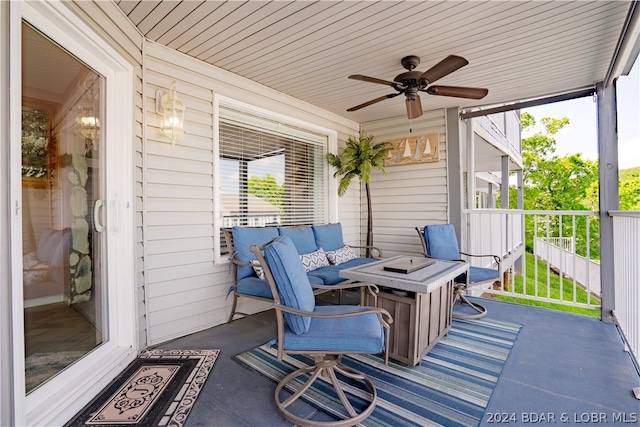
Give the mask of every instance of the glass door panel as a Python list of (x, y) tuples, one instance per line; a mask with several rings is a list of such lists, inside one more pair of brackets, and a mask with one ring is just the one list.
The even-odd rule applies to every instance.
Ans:
[(105, 79), (24, 21), (22, 27), (22, 196), (22, 223), (25, 367), (26, 390), (27, 394), (103, 343), (108, 339), (107, 312), (103, 306), (106, 290), (104, 273), (105, 255), (103, 228), (106, 220), (103, 204), (104, 183), (103, 152), (101, 131)]

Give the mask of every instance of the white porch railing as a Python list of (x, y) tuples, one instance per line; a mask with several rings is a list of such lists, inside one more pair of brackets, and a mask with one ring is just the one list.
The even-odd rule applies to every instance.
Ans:
[(600, 264), (583, 256), (578, 255), (575, 250), (575, 240), (571, 238), (550, 238), (548, 239), (537, 237), (534, 240), (534, 254), (549, 264), (551, 268), (557, 271), (563, 271), (566, 276), (575, 280), (586, 289), (590, 289), (591, 293), (598, 297), (601, 295), (600, 276)]
[[(597, 216), (597, 212), (589, 211), (545, 211), (480, 209), (464, 211), (467, 226), (463, 231), (462, 245), (463, 251), (473, 254), (494, 254), (503, 257), (502, 271), (507, 273), (499, 284), (495, 284), (491, 289), (484, 289), (485, 292), (512, 297), (591, 309), (600, 309), (599, 299), (600, 291), (594, 288), (587, 274), (583, 284), (575, 278), (580, 276), (576, 271), (591, 263), (593, 258), (599, 259), (599, 253), (593, 253), (593, 235), (596, 228), (592, 230), (592, 219)], [(549, 247), (554, 243), (559, 243), (566, 238), (575, 243), (570, 253), (575, 260), (579, 255), (587, 264), (575, 262), (570, 263), (560, 261), (553, 267), (548, 261), (550, 257), (544, 259), (533, 251), (534, 239), (543, 242)], [(478, 265), (476, 260), (469, 260), (474, 265)]]
[[(465, 211), (467, 221), (462, 233), (462, 245), (463, 251), (472, 254), (485, 254), (497, 255), (505, 259), (503, 270), (507, 270), (516, 258), (520, 256), (524, 247), (523, 218), (519, 211), (511, 211), (492, 209), (483, 209), (481, 210)], [(481, 258), (469, 259), (472, 266), (490, 267), (490, 265), (482, 264), (490, 260)]]
[[(506, 279), (483, 292), (506, 296), (600, 310), (600, 301), (591, 295), (600, 296), (600, 282), (586, 272), (599, 258), (599, 245), (597, 212), (587, 211), (537, 211), (482, 209), (463, 211), (465, 222), (463, 226), (462, 251), (476, 254), (495, 254), (504, 257), (502, 270), (508, 273)], [(638, 366), (640, 366), (640, 211), (612, 211), (613, 222), (615, 293), (615, 319)], [(554, 261), (550, 250), (545, 257), (544, 252), (553, 246), (565, 246), (565, 255)], [(534, 240), (545, 246), (533, 251)], [(529, 262), (522, 261), (527, 246)], [(533, 260), (533, 271), (527, 271), (527, 265)], [(572, 241), (570, 245), (561, 244), (566, 240)], [(480, 265), (474, 260), (469, 260), (474, 265)], [(556, 283), (553, 291), (552, 280)]]
[(615, 303), (614, 316), (636, 362), (637, 366), (640, 366), (640, 211), (613, 211), (608, 214), (613, 217), (614, 261), (615, 291)]

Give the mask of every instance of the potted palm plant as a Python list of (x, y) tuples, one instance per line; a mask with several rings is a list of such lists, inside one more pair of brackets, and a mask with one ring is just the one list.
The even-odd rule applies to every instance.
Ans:
[(361, 133), (359, 137), (349, 136), (345, 148), (340, 156), (330, 153), (327, 154), (327, 160), (332, 166), (336, 168), (335, 177), (341, 177), (339, 182), (338, 191), (338, 196), (343, 196), (346, 192), (353, 178), (358, 178), (361, 183), (364, 183), (365, 187), (367, 203), (367, 221), (366, 256), (371, 258), (371, 247), (373, 246), (372, 215), (372, 205), (370, 189), (370, 183), (371, 173), (374, 168), (379, 169), (386, 177), (387, 173), (384, 167), (384, 160), (393, 146), (387, 142), (374, 143), (374, 136)]

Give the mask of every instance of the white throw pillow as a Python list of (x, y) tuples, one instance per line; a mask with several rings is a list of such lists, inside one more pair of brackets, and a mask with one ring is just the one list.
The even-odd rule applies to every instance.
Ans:
[(330, 263), (336, 265), (346, 262), (353, 259), (356, 259), (357, 257), (350, 247), (345, 246), (341, 248), (334, 251), (327, 251), (326, 256)]
[(330, 265), (325, 252), (321, 247), (318, 250), (307, 254), (299, 255), (301, 261), (304, 268), (305, 272), (309, 272), (321, 267), (328, 266)]
[(265, 279), (264, 275), (264, 271), (262, 267), (259, 262), (260, 261), (254, 260), (256, 261), (252, 261), (252, 266), (255, 273), (258, 278), (263, 280)]

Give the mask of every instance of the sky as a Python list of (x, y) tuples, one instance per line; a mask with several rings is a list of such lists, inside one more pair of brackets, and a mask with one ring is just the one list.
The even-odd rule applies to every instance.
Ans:
[[(523, 109), (533, 115), (538, 123), (542, 117), (562, 118), (569, 117), (569, 123), (555, 135), (556, 143), (556, 155), (561, 156), (577, 153), (582, 153), (582, 159), (597, 160), (597, 138), (596, 105), (592, 96), (578, 99)], [(617, 80), (618, 145), (619, 169), (626, 169), (631, 167), (640, 166), (640, 80), (639, 74), (640, 59), (635, 64), (628, 76), (622, 76)], [(522, 136), (526, 137), (535, 132), (525, 132)]]

